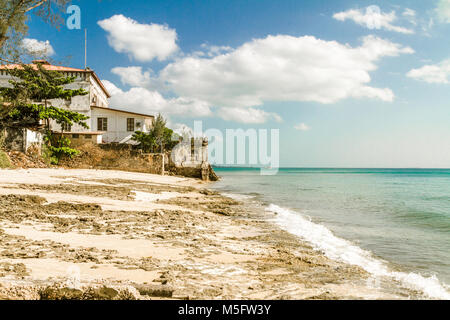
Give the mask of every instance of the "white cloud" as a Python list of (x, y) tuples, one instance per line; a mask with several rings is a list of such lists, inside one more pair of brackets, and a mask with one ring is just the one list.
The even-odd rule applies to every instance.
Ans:
[(174, 132), (181, 136), (194, 137), (194, 130), (190, 127), (185, 124), (181, 123), (177, 123), (173, 124), (169, 121), (167, 122), (167, 126), (171, 128)]
[(36, 39), (35, 39), (26, 38), (22, 40), (22, 47), (30, 54), (42, 56), (52, 56), (56, 53), (48, 40), (44, 41), (40, 41)]
[[(159, 74), (159, 81), (165, 83), (177, 95), (206, 102), (212, 106), (236, 108), (261, 106), (264, 102), (275, 101), (309, 101), (329, 104), (350, 97), (363, 97), (376, 98), (386, 101), (393, 101), (394, 95), (389, 88), (376, 88), (368, 86), (371, 80), (369, 72), (377, 69), (376, 63), (381, 57), (413, 53), (411, 48), (372, 36), (364, 37), (362, 46), (353, 48), (346, 44), (341, 44), (335, 41), (324, 41), (311, 36), (297, 37), (279, 35), (253, 40), (230, 52), (209, 58), (191, 56), (180, 59), (166, 66)], [(221, 114), (232, 119), (228, 110)]]
[[(370, 29), (385, 29), (385, 30), (397, 32), (405, 34), (413, 34), (415, 30), (413, 30), (391, 24), (397, 20), (396, 12), (394, 11), (387, 13), (382, 12), (378, 6), (370, 6), (364, 9), (353, 9), (342, 12), (336, 13), (333, 16), (334, 19), (341, 21), (351, 20), (360, 25), (366, 27)], [(408, 9), (407, 14), (412, 14), (413, 10)]]
[(111, 95), (112, 96), (117, 95), (123, 93), (123, 91), (111, 82), (107, 80), (101, 80), (103, 84), (107, 90)]
[(212, 115), (211, 108), (210, 110), (210, 105), (206, 102), (200, 100), (183, 97), (179, 97), (177, 98), (169, 99), (168, 102), (167, 112), (171, 114), (188, 116), (189, 117), (207, 117)]
[(233, 48), (228, 46), (218, 46), (210, 45), (206, 43), (205, 43), (200, 46), (200, 50), (195, 51), (189, 55), (192, 57), (204, 57), (211, 58), (218, 55), (225, 54), (225, 53), (233, 51)]
[(108, 41), (110, 45), (116, 51), (120, 53), (127, 53), (130, 57), (142, 62), (150, 61), (156, 58), (160, 61), (166, 60), (171, 56), (178, 51), (178, 47), (176, 43), (177, 37), (176, 31), (164, 25), (154, 24), (141, 24), (130, 18), (120, 15), (115, 15), (107, 19), (98, 22), (99, 26), (108, 32)]
[(209, 57), (213, 57), (222, 54), (232, 51), (234, 49), (228, 46), (217, 46), (205, 44), (202, 44), (201, 47), (203, 49), (207, 51), (204, 54), (208, 56)]
[[(362, 45), (355, 47), (333, 41), (321, 40), (311, 36), (297, 37), (278, 35), (250, 41), (235, 49), (227, 47), (202, 46), (203, 54), (195, 53), (173, 61), (156, 74), (151, 70), (143, 71), (143, 67), (135, 66), (113, 68), (112, 72), (120, 77), (122, 84), (132, 86), (128, 91), (122, 90), (107, 80), (105, 84), (112, 95), (110, 101), (112, 107), (125, 108), (138, 112), (149, 113), (161, 112), (167, 115), (179, 115), (195, 117), (212, 116), (212, 108), (217, 108), (216, 115), (228, 121), (257, 124), (272, 120), (283, 121), (278, 114), (255, 108), (262, 105), (266, 102), (305, 101), (329, 104), (348, 98), (363, 98), (378, 99), (389, 102), (394, 100), (394, 93), (388, 88), (377, 88), (369, 85), (371, 81), (370, 73), (378, 68), (376, 64), (383, 57), (414, 53), (413, 49), (373, 36), (368, 36), (362, 39)], [(165, 98), (161, 92), (175, 98)]]
[(429, 83), (433, 83), (448, 84), (450, 75), (450, 59), (449, 59), (441, 62), (442, 63), (431, 65), (426, 65), (422, 67), (417, 69), (413, 69), (407, 73), (407, 76), (411, 78)]
[(219, 109), (218, 114), (221, 118), (225, 120), (248, 124), (259, 124), (264, 123), (271, 119), (273, 119), (278, 122), (282, 121), (281, 117), (275, 113), (270, 113), (259, 109), (251, 108), (228, 107), (224, 107)]
[(437, 16), (439, 21), (442, 22), (446, 23), (450, 23), (450, 0), (439, 0), (437, 7), (435, 10)]
[(415, 26), (418, 24), (416, 16), (417, 16), (416, 11), (412, 9), (408, 8), (407, 8), (403, 11), (402, 15), (407, 21)]
[(311, 128), (307, 125), (305, 123), (301, 123), (293, 127), (297, 130), (302, 131), (309, 131)]
[[(207, 117), (212, 115), (211, 107), (207, 102), (181, 97), (169, 99), (164, 98), (159, 92), (150, 90), (142, 87), (134, 87), (127, 91), (122, 90), (108, 80), (101, 80), (112, 96), (110, 99), (110, 106), (137, 112), (144, 113), (156, 114), (160, 112), (166, 115), (181, 115), (187, 117)], [(281, 117), (275, 113), (266, 112), (262, 110), (251, 108), (220, 108), (216, 115), (225, 120), (251, 124), (257, 124), (264, 123), (271, 119), (281, 123)]]
[(166, 115), (182, 115), (188, 117), (202, 117), (211, 116), (212, 113), (208, 104), (204, 102), (193, 99), (181, 98), (183, 97), (167, 99), (158, 92), (156, 91), (152, 91), (142, 87), (133, 87), (127, 91), (122, 90), (109, 81), (107, 80), (102, 80), (103, 83), (112, 96), (109, 101), (112, 108), (118, 108), (141, 113), (156, 114), (160, 112)]
[(141, 87), (146, 87), (150, 85), (151, 71), (142, 72), (142, 67), (134, 66), (128, 67), (117, 67), (112, 69), (111, 72), (119, 76), (123, 84), (132, 86)]
[(402, 15), (406, 17), (415, 17), (416, 15), (416, 11), (412, 9), (408, 8), (407, 8), (403, 11)]

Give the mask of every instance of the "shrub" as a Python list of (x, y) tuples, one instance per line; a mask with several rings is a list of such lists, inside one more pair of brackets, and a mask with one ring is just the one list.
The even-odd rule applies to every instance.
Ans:
[(0, 149), (0, 169), (8, 168), (12, 168), (12, 166), (8, 156), (4, 151)]
[(48, 151), (48, 156), (51, 164), (57, 165), (62, 158), (66, 157), (70, 159), (74, 156), (79, 154), (79, 151), (70, 147), (71, 143), (70, 139), (64, 136), (59, 136), (52, 135), (50, 131), (44, 138), (46, 142), (46, 147)]

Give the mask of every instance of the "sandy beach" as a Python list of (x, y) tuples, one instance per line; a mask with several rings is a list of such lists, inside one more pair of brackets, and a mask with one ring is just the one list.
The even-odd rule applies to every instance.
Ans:
[(208, 184), (194, 179), (115, 171), (46, 169), (0, 170), (0, 299), (279, 299), (350, 299), (407, 298), (411, 296), (409, 290), (391, 297), (372, 285), (373, 279), (360, 268), (329, 259), (299, 239), (267, 221), (271, 214), (211, 191)]

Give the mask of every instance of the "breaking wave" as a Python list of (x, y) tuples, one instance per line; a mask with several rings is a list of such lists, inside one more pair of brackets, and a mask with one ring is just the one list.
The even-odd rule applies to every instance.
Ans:
[(424, 277), (419, 274), (394, 271), (390, 269), (386, 262), (377, 259), (368, 251), (364, 250), (348, 241), (335, 236), (329, 229), (322, 225), (311, 222), (308, 218), (294, 211), (280, 207), (274, 204), (270, 204), (265, 210), (276, 214), (275, 222), (285, 230), (293, 234), (302, 238), (314, 246), (315, 249), (323, 251), (326, 256), (332, 259), (359, 266), (376, 277), (388, 277), (400, 282), (406, 288), (422, 292), (428, 297), (434, 299), (441, 299), (450, 300), (450, 295), (449, 287), (438, 280), (435, 276), (429, 277)]

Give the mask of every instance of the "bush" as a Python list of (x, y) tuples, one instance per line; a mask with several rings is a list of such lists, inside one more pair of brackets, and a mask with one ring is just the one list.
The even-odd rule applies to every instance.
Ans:
[(149, 133), (138, 131), (132, 136), (132, 140), (139, 143), (139, 148), (143, 150), (143, 152), (147, 153), (151, 153), (156, 152), (162, 153), (165, 151), (170, 151), (180, 142), (180, 137), (176, 134), (170, 129), (166, 127), (166, 120), (159, 114), (156, 119), (153, 123), (153, 127), (151, 129)]
[(46, 149), (47, 147), (48, 155), (51, 164), (57, 165), (63, 157), (71, 159), (80, 153), (79, 151), (70, 147), (71, 143), (70, 139), (64, 136), (55, 136), (50, 133), (46, 133), (45, 140), (47, 144)]
[(8, 156), (2, 149), (4, 148), (5, 144), (5, 136), (3, 131), (0, 127), (0, 169), (7, 168), (11, 168), (13, 167)]
[(77, 168), (96, 168), (107, 167), (110, 163), (114, 162), (118, 162), (120, 158), (130, 158), (131, 156), (129, 150), (120, 151), (110, 150), (104, 150), (98, 145), (91, 143), (88, 143), (77, 146), (78, 154), (74, 155), (76, 156), (62, 158), (59, 164), (66, 167)]
[(8, 156), (3, 150), (0, 150), (0, 169), (8, 168), (12, 168), (12, 166)]
[(3, 130), (0, 126), (0, 149), (4, 149), (5, 147), (5, 141), (6, 137), (4, 129)]

